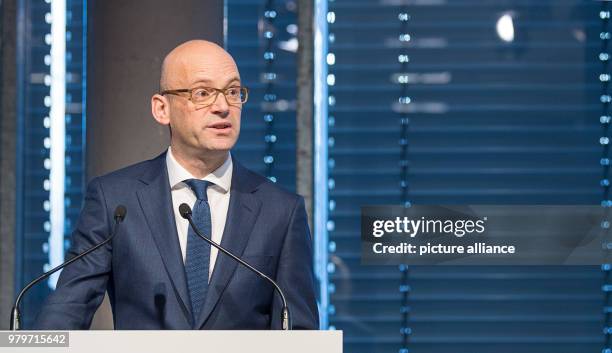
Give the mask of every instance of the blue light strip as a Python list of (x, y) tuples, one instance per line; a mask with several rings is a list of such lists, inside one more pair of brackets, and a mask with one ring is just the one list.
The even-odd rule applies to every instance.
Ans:
[[(87, 14), (87, 1), (83, 1), (82, 20), (82, 68), (81, 72), (82, 78), (81, 82), (82, 84), (82, 100), (81, 105), (82, 109), (81, 117), (82, 131), (81, 129), (82, 152), (82, 165), (86, 166), (87, 144), (87, 102), (87, 31), (88, 27)], [(86, 167), (84, 170), (81, 177), (82, 181), (81, 185), (86, 185), (87, 177)]]
[(228, 51), (228, 0), (224, 0), (223, 3), (223, 48)]
[(16, 81), (17, 103), (17, 128), (16, 159), (15, 163), (16, 173), (16, 191), (15, 206), (16, 210), (15, 215), (16, 219), (15, 226), (15, 281), (14, 291), (16, 296), (25, 282), (23, 261), (24, 257), (24, 240), (23, 233), (24, 225), (22, 221), (24, 216), (24, 201), (22, 196), (24, 195), (24, 157), (25, 103), (25, 61), (26, 15), (26, 0), (19, 0), (17, 8), (17, 19), (16, 62), (17, 70)]
[[(610, 249), (610, 224), (609, 217), (612, 204), (610, 197), (610, 158), (609, 154), (610, 140), (610, 124), (612, 120), (610, 109), (610, 104), (611, 98), (609, 92), (609, 86), (611, 79), (609, 72), (610, 55), (608, 45), (611, 34), (608, 30), (608, 23), (612, 15), (606, 2), (602, 2), (600, 11), (598, 15), (601, 22), (601, 31), (598, 33), (601, 41), (601, 47), (598, 57), (601, 64), (601, 72), (599, 79), (601, 86), (601, 93), (598, 99), (602, 105), (601, 113), (599, 117), (599, 121), (601, 125), (601, 134), (599, 142), (602, 147), (602, 153), (600, 161), (600, 166), (602, 166), (602, 176), (600, 183), (603, 192), (601, 204), (602, 210), (602, 219), (600, 225), (601, 231), (604, 235), (604, 244), (602, 244), (602, 249)], [(603, 295), (603, 309), (604, 319), (603, 321), (604, 345), (601, 352), (606, 353), (612, 352), (611, 343), (610, 320), (611, 316), (610, 307), (611, 296), (608, 287), (612, 276), (610, 260), (610, 252), (606, 252), (606, 259), (601, 268), (603, 272), (603, 283), (602, 287)]]
[(274, 22), (277, 16), (277, 12), (274, 7), (274, 1), (267, 0), (264, 6), (264, 15), (259, 22), (263, 24), (260, 31), (263, 37), (264, 47), (264, 68), (263, 74), (265, 82), (262, 111), (265, 124), (265, 132), (264, 141), (266, 145), (263, 161), (265, 166), (265, 176), (273, 182), (278, 182), (275, 174), (275, 165), (276, 159), (274, 154), (275, 150), (275, 143), (277, 139), (274, 126), (275, 122), (278, 100), (278, 96), (276, 92), (275, 82), (278, 75), (275, 71), (275, 60), (277, 55), (274, 49), (277, 47), (275, 40)]
[[(400, 184), (401, 202), (404, 207), (410, 207), (408, 175), (409, 175), (409, 156), (408, 152), (410, 119), (408, 111), (404, 108), (413, 101), (409, 95), (408, 80), (397, 80), (400, 87), (400, 94), (398, 98), (399, 103), (404, 106), (400, 113), (400, 126), (401, 136), (399, 141), (400, 151)], [(409, 283), (410, 269), (408, 265), (403, 264), (399, 266), (400, 274), (400, 284), (399, 289), (401, 297), (400, 313), (401, 317), (401, 322), (400, 331), (402, 344), (399, 353), (408, 353), (410, 348), (408, 348), (412, 330), (409, 325), (411, 312), (410, 301), (411, 287)], [(406, 37), (410, 37), (408, 22), (411, 17), (408, 11), (408, 6), (401, 7), (397, 17), (400, 23), (400, 32), (398, 38)], [(404, 75), (408, 76), (408, 68), (409, 57), (407, 47), (400, 39), (399, 45), (402, 49), (400, 54), (397, 59), (400, 67), (398, 78)]]
[(329, 325), (328, 315), (329, 299), (327, 266), (328, 262), (328, 232), (327, 228), (328, 214), (328, 192), (327, 188), (328, 170), (328, 108), (327, 65), (326, 60), (328, 49), (327, 45), (328, 27), (326, 18), (328, 10), (327, 0), (315, 0), (314, 17), (314, 184), (314, 205), (315, 263), (315, 273), (320, 285), (320, 297), (319, 308), (321, 329), (327, 329)]
[[(48, 183), (50, 209), (49, 264), (50, 268), (56, 267), (64, 261), (64, 231), (65, 209), (65, 157), (66, 87), (66, 0), (51, 0), (51, 32), (50, 55), (51, 59), (50, 70), (50, 148), (50, 175)], [(59, 275), (59, 271), (49, 278), (49, 287), (54, 289)]]

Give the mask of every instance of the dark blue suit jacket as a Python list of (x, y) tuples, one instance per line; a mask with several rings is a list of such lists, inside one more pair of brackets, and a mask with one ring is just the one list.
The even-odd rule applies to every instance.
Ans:
[[(108, 289), (116, 329), (278, 329), (281, 304), (271, 285), (220, 252), (212, 274), (207, 298), (200, 316), (193, 321), (185, 274), (172, 207), (171, 195), (164, 153), (158, 157), (94, 179), (89, 184), (83, 208), (68, 256), (72, 256), (107, 238), (111, 232), (114, 210), (119, 204), (127, 207), (127, 215), (111, 245), (100, 249), (62, 271), (56, 290), (48, 298), (35, 323), (35, 329), (88, 329), (94, 314)], [(234, 158), (229, 209), (221, 244), (277, 281), (286, 294), (295, 328), (318, 329), (318, 314), (314, 292), (311, 241), (303, 199), (297, 195), (284, 191), (263, 177), (244, 168)]]

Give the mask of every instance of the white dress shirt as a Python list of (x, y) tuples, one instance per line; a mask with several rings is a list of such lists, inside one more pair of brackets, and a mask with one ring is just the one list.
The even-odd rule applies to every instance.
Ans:
[[(211, 226), (212, 232), (211, 239), (220, 245), (225, 225), (229, 204), (233, 165), (231, 157), (228, 152), (228, 157), (224, 163), (214, 171), (203, 178), (202, 180), (206, 180), (212, 183), (207, 189), (207, 195), (211, 213)], [(187, 239), (189, 227), (188, 221), (182, 218), (178, 210), (180, 204), (187, 203), (193, 209), (196, 199), (195, 193), (182, 181), (189, 179), (197, 179), (178, 163), (174, 157), (169, 146), (166, 157), (166, 162), (173, 206), (181, 252), (184, 263), (186, 258)], [(209, 280), (214, 268), (218, 251), (216, 248), (211, 246), (209, 273)]]

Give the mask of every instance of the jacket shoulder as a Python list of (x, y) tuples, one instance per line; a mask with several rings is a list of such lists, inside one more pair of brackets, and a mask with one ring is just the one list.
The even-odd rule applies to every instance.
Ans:
[(110, 184), (123, 183), (140, 179), (142, 177), (151, 172), (152, 169), (156, 169), (162, 172), (165, 165), (165, 153), (162, 154), (152, 159), (136, 163), (105, 174), (94, 178), (94, 179), (103, 184)]
[(244, 175), (256, 188), (256, 193), (263, 195), (267, 198), (271, 198), (277, 200), (282, 200), (285, 202), (295, 203), (303, 197), (270, 180), (266, 177), (255, 172), (245, 167), (242, 167)]

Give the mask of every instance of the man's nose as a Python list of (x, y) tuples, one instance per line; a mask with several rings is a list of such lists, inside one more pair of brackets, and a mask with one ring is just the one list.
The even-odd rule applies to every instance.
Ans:
[(223, 93), (219, 92), (215, 98), (212, 105), (211, 106), (211, 111), (216, 114), (220, 115), (224, 117), (228, 115), (229, 111), (229, 104), (227, 100), (227, 99)]

